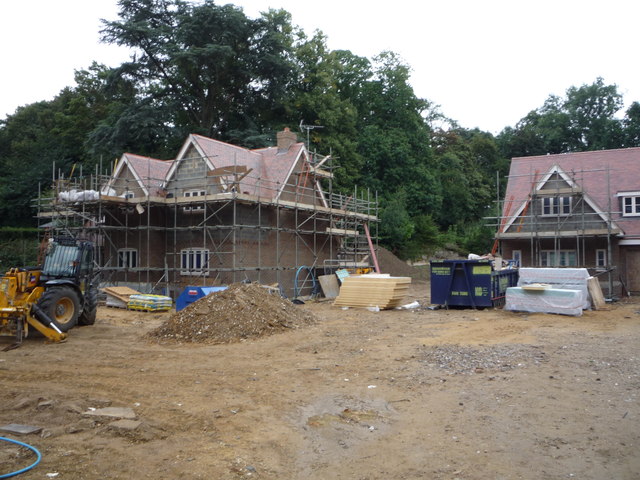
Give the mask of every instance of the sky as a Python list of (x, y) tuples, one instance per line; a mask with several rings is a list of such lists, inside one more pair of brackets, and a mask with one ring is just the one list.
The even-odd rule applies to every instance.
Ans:
[[(416, 95), (438, 105), (440, 112), (467, 128), (476, 128), (496, 134), (508, 126), (513, 126), (530, 111), (541, 106), (549, 95), (564, 96), (568, 87), (592, 84), (600, 76), (607, 85), (616, 84), (627, 105), (640, 99), (640, 68), (638, 64), (637, 22), (640, 17), (640, 3), (633, 0), (402, 0), (325, 0), (313, 2), (302, 0), (237, 0), (215, 2), (219, 4), (232, 3), (242, 8), (252, 19), (270, 8), (282, 8), (292, 13), (292, 22), (310, 34), (319, 29), (326, 35), (329, 48), (347, 50), (356, 55), (372, 58), (383, 51), (395, 51), (411, 69), (411, 82)], [(0, 12), (0, 41), (3, 72), (0, 76), (0, 119), (15, 112), (16, 107), (54, 98), (65, 86), (74, 86), (74, 71), (88, 67), (94, 61), (115, 67), (128, 59), (129, 53), (125, 48), (99, 43), (101, 19), (116, 20), (118, 8), (115, 0), (22, 0), (3, 3)]]

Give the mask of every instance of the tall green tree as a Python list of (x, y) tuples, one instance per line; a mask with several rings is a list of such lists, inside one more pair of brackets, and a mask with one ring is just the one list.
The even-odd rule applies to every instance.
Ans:
[(603, 78), (597, 78), (594, 83), (577, 87), (573, 86), (567, 89), (565, 98), (550, 95), (542, 107), (530, 112), (513, 128), (506, 127), (497, 138), (503, 155), (509, 158), (517, 157), (603, 149), (619, 148), (625, 145), (624, 125), (616, 115), (623, 105), (622, 98), (616, 85), (605, 85)]
[(134, 51), (133, 58), (118, 69), (119, 75), (134, 82), (138, 89), (137, 95), (140, 105), (161, 110), (166, 124), (184, 132), (195, 132), (222, 139), (254, 137), (267, 126), (261, 123), (269, 105), (269, 111), (277, 111), (287, 87), (292, 69), (290, 49), (293, 40), (289, 13), (271, 11), (258, 20), (249, 19), (241, 9), (230, 4), (219, 6), (208, 0), (196, 4), (177, 0), (119, 0), (119, 20), (104, 22), (103, 41), (128, 47)]

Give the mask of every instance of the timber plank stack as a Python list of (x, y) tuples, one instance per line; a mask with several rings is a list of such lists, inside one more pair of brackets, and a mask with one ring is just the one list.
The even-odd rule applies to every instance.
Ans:
[(391, 309), (401, 306), (403, 301), (407, 294), (411, 283), (411, 277), (392, 277), (387, 275), (371, 274), (373, 275), (350, 276), (344, 279), (340, 289), (339, 295), (333, 305), (343, 307), (357, 307), (361, 308), (374, 307), (381, 309)]

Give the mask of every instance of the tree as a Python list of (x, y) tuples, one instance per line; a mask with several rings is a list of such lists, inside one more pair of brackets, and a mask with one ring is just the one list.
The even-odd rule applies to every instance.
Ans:
[(640, 103), (634, 101), (627, 110), (623, 122), (624, 147), (640, 147)]
[(605, 85), (603, 78), (597, 78), (593, 84), (567, 88), (565, 99), (551, 94), (543, 106), (531, 112), (517, 123), (515, 128), (505, 128), (498, 137), (502, 153), (508, 158), (524, 156), (552, 154), (579, 151), (618, 148), (624, 146), (625, 140), (622, 122), (614, 116), (622, 107), (622, 96), (618, 93), (616, 85)]
[(258, 20), (252, 20), (245, 16), (241, 9), (231, 5), (218, 6), (211, 0), (196, 4), (175, 0), (119, 0), (120, 20), (105, 22), (102, 41), (130, 47), (135, 53), (130, 62), (123, 64), (118, 71), (119, 75), (134, 82), (137, 87), (137, 99), (140, 105), (150, 108), (158, 108), (162, 111), (165, 124), (182, 130), (224, 139), (254, 136), (266, 127), (260, 122), (264, 119), (265, 105), (269, 105), (271, 111), (277, 111), (289, 81), (291, 68), (290, 47), (292, 43), (290, 17), (286, 12), (271, 11)]
[(571, 133), (571, 151), (583, 151), (615, 148), (621, 145), (621, 128), (620, 121), (613, 116), (623, 107), (622, 95), (618, 93), (616, 85), (605, 85), (603, 80), (600, 76), (593, 84), (579, 87), (570, 87), (567, 91), (567, 97), (563, 106), (569, 118), (569, 129)]

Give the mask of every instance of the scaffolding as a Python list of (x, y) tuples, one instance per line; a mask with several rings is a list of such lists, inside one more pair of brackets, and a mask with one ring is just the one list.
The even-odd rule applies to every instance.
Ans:
[[(488, 225), (496, 229), (496, 239), (499, 253), (514, 257), (517, 253), (528, 252), (515, 260), (523, 266), (538, 267), (577, 267), (586, 268), (595, 276), (605, 275), (610, 298), (613, 294), (613, 273), (616, 269), (613, 238), (622, 233), (614, 221), (614, 216), (622, 213), (613, 209), (611, 199), (610, 170), (608, 166), (604, 168), (570, 171), (535, 171), (507, 177), (509, 182), (518, 179), (521, 186), (525, 182), (529, 187), (510, 194), (508, 190), (504, 200), (498, 200), (498, 216), (486, 218)], [(586, 175), (602, 175), (605, 185), (600, 187), (606, 193), (607, 205), (596, 205), (584, 188)]]
[[(162, 293), (174, 296), (190, 285), (211, 285), (248, 282), (277, 285), (286, 297), (296, 297), (317, 293), (316, 275), (333, 272), (339, 268), (370, 268), (370, 253), (365, 225), (371, 226), (373, 240), (376, 244), (378, 213), (377, 195), (356, 188), (351, 195), (333, 192), (332, 165), (319, 166), (318, 156), (304, 162), (285, 185), (270, 181), (255, 171), (236, 165), (210, 171), (204, 177), (180, 178), (192, 186), (187, 193), (184, 186), (166, 187), (164, 178), (151, 178), (151, 167), (144, 181), (148, 192), (142, 192), (139, 178), (118, 178), (118, 190), (124, 193), (116, 196), (113, 188), (114, 175), (99, 174), (100, 168), (90, 175), (66, 178), (54, 168), (51, 188), (40, 192), (35, 202), (39, 227), (53, 235), (64, 234), (93, 241), (97, 247), (97, 261), (103, 285), (128, 285), (146, 293)], [(152, 185), (165, 186), (154, 190)]]

